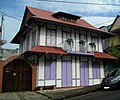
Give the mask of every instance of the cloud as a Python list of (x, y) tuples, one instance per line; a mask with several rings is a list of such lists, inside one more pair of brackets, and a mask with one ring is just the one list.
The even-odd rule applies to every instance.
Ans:
[[(99, 5), (92, 5), (76, 4), (69, 4), (63, 3), (65, 4), (61, 3), (56, 3), (44, 1), (45, 2), (41, 1), (33, 0), (29, 0), (29, 3), (28, 0), (24, 0), (24, 4), (27, 5), (33, 6), (38, 8), (47, 10), (52, 11), (63, 11), (71, 13), (76, 13), (76, 11), (79, 15), (81, 14), (85, 16), (88, 15), (90, 16), (94, 16), (98, 14), (102, 16), (115, 16), (115, 13), (118, 13), (120, 11), (120, 7), (118, 6), (117, 6), (105, 5), (107, 6), (103, 5), (105, 6)], [(77, 2), (92, 3), (98, 3), (102, 4), (105, 3), (103, 4), (107, 3), (111, 3), (106, 0), (76, 0), (73, 2)], [(69, 2), (71, 1), (67, 0), (65, 1), (69, 1)], [(111, 12), (112, 14), (112, 15), (110, 14)]]
[[(3, 11), (7, 14), (18, 18), (21, 19), (22, 19), (25, 8), (25, 6), (31, 6), (42, 9), (55, 12), (59, 11), (63, 11), (66, 12), (80, 16), (88, 22), (93, 25), (97, 27), (99, 27), (103, 25), (108, 25), (112, 23), (113, 22), (109, 20), (114, 20), (117, 14), (119, 14), (120, 10), (120, 6), (108, 6), (92, 5), (74, 4), (68, 4), (58, 3), (42, 2), (35, 0), (13, 0), (15, 1), (14, 3), (10, 2), (11, 0), (6, 1), (4, 0), (3, 0), (0, 5), (2, 11)], [(17, 45), (12, 45), (9, 43), (11, 40), (19, 30), (19, 29), (21, 22), (18, 21), (10, 18), (5, 17), (4, 28), (5, 26), (5, 39), (8, 41), (7, 44), (4, 45), (4, 47), (9, 48), (15, 48), (19, 46)], [(119, 3), (120, 1), (120, 0), (87, 0), (72, 0), (70, 1), (76, 2), (95, 3)], [(71, 0), (67, 0), (65, 1), (69, 1)], [(109, 21), (111, 22), (108, 23), (108, 21)], [(107, 23), (105, 23), (102, 22), (106, 22)], [(103, 24), (99, 24), (101, 23), (103, 23)], [(62, 0), (64, 1), (66, 0)], [(112, 2), (113, 1), (115, 2)]]

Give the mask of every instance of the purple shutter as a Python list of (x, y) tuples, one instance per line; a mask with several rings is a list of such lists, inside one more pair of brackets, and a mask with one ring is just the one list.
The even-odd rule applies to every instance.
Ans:
[(88, 62), (84, 62), (85, 70), (85, 85), (89, 85), (89, 76), (88, 73), (89, 75), (88, 70)]
[(63, 60), (62, 69), (62, 86), (65, 87), (67, 82), (67, 79), (66, 74), (67, 76), (66, 70), (67, 70), (66, 66), (66, 62), (64, 61)]
[(51, 62), (47, 60), (46, 60), (45, 73), (45, 79), (50, 79), (51, 73)]
[(66, 68), (67, 72), (67, 86), (72, 86), (72, 68), (71, 61), (67, 61), (67, 66), (66, 64), (67, 70)]
[(63, 61), (62, 68), (62, 85), (63, 87), (72, 86), (72, 66), (71, 61)]
[(93, 78), (100, 78), (100, 64), (98, 63), (93, 63)]
[(81, 82), (81, 86), (84, 86), (89, 85), (89, 81), (88, 68), (88, 62), (84, 62), (86, 61), (82, 62), (81, 61), (80, 72), (80, 76)]
[(84, 66), (82, 61), (81, 63), (80, 66), (81, 64), (80, 69), (80, 74), (81, 86), (84, 86), (85, 85), (84, 80), (85, 79), (84, 76), (85, 78), (84, 71)]
[(52, 61), (51, 64), (51, 79), (56, 79), (56, 66), (55, 61)]

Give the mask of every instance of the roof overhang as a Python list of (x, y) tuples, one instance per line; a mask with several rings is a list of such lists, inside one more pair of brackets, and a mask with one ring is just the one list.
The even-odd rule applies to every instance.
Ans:
[(60, 47), (56, 47), (42, 46), (36, 46), (34, 47), (30, 50), (29, 50), (22, 54), (23, 55), (25, 55), (29, 53), (37, 53), (50, 54), (63, 55), (67, 55), (67, 53)]
[(94, 52), (94, 55), (92, 55), (96, 58), (102, 59), (106, 59), (117, 60), (117, 58), (107, 54), (102, 52), (96, 52), (98, 51)]

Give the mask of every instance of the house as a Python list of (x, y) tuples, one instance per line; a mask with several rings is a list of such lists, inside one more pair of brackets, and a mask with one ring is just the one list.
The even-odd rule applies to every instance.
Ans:
[(7, 59), (8, 58), (13, 55), (19, 54), (19, 50), (17, 49), (9, 49), (1, 48), (1, 54), (0, 59), (3, 60)]
[[(79, 16), (63, 12), (56, 12), (56, 13), (27, 6), (24, 15), (20, 30), (12, 40), (11, 43), (16, 43), (20, 45), (20, 56), (18, 57), (13, 58), (12, 60), (8, 60), (8, 62), (2, 67), (3, 71), (10, 72), (8, 64), (12, 61), (11, 68), (13, 70), (14, 70), (12, 77), (14, 76), (16, 80), (20, 78), (25, 81), (23, 82), (15, 83), (15, 86), (19, 87), (22, 86), (20, 89), (13, 89), (13, 91), (32, 90), (36, 88), (43, 87), (47, 87), (52, 86), (57, 88), (66, 87), (70, 87), (85, 86), (98, 84), (100, 83), (102, 78), (104, 78), (104, 70), (103, 61), (106, 60), (115, 60), (116, 58), (107, 54), (103, 53), (102, 44), (102, 39), (113, 36), (113, 34), (102, 30), (95, 27), (88, 23)], [(6, 89), (8, 80), (9, 79), (5, 78), (3, 84), (4, 82), (3, 90), (1, 91), (10, 91), (10, 84)], [(19, 72), (19, 67), (23, 70)], [(3, 78), (7, 74), (4, 72)], [(4, 71), (4, 66), (6, 66), (5, 69)], [(15, 73), (18, 72), (19, 74)], [(27, 82), (27, 84), (24, 83)], [(17, 63), (16, 65), (14, 64)]]
[[(103, 40), (103, 45), (104, 43), (103, 48), (104, 52), (109, 52), (107, 51), (113, 48), (113, 47), (117, 50), (119, 51), (120, 49), (120, 32), (119, 34), (120, 30), (120, 22), (119, 24), (120, 20), (120, 16), (118, 14), (112, 24), (108, 26), (104, 26), (100, 27), (100, 29), (105, 30), (108, 32), (114, 33), (115, 35), (109, 38)], [(105, 71), (110, 71), (115, 68), (119, 67), (120, 63), (119, 58), (118, 54), (119, 55), (117, 52), (118, 60), (113, 63), (113, 61), (111, 65), (111, 63), (107, 64), (109, 67), (107, 68), (108, 67), (104, 68), (107, 70)]]

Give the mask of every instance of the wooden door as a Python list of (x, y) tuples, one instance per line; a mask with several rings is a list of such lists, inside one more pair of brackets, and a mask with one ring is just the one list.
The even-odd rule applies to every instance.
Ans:
[(23, 91), (28, 91), (32, 89), (32, 69), (30, 65), (23, 61), (19, 59), (20, 60), (16, 59), (18, 60), (15, 60), (7, 65), (3, 68), (3, 90), (2, 88), (3, 92), (8, 92)]

